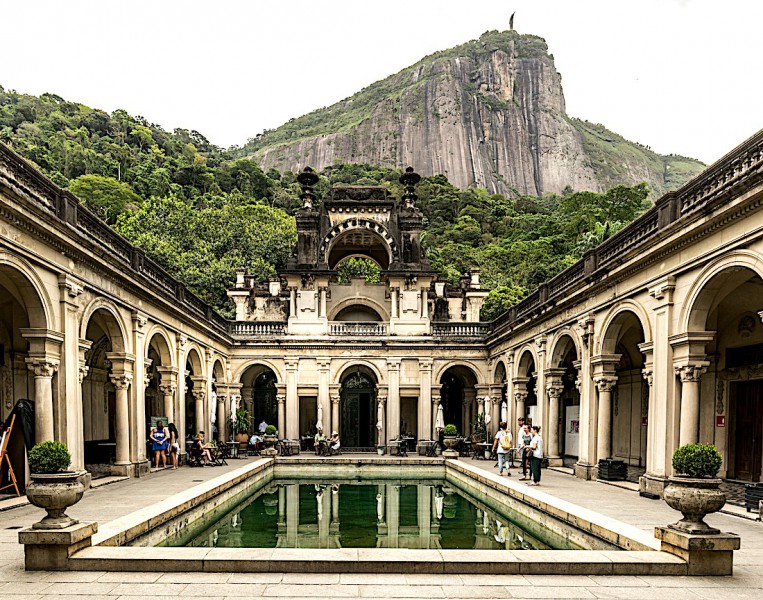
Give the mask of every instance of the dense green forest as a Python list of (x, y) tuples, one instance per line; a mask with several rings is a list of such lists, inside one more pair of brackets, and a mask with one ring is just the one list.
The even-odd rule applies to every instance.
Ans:
[[(300, 204), (295, 172), (263, 171), (254, 161), (243, 158), (236, 151), (216, 147), (197, 131), (180, 129), (169, 132), (143, 118), (118, 109), (111, 114), (46, 93), (38, 97), (0, 89), (0, 139), (35, 164), (59, 185), (70, 189), (81, 201), (187, 285), (195, 293), (228, 318), (233, 314), (224, 292), (234, 281), (234, 268), (242, 266), (266, 279), (284, 266), (296, 239), (294, 213)], [(456, 283), (463, 272), (474, 267), (481, 268), (483, 284), (493, 289), (483, 309), (482, 319), (492, 319), (634, 218), (649, 205), (646, 185), (618, 186), (603, 194), (573, 191), (541, 197), (490, 195), (483, 189), (457, 190), (442, 174), (423, 178), (416, 191), (425, 220), (424, 244), (430, 260), (443, 279)], [(399, 171), (367, 165), (334, 165), (321, 171), (317, 194), (325, 194), (331, 185), (386, 185), (394, 196), (400, 197)], [(379, 276), (360, 262), (345, 264), (341, 277), (356, 272), (370, 278)]]

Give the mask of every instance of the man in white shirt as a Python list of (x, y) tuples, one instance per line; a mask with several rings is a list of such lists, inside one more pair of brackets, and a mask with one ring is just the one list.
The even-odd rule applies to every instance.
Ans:
[(499, 428), (494, 439), (493, 452), (497, 452), (498, 459), (499, 475), (503, 475), (504, 465), (506, 468), (507, 476), (511, 476), (509, 468), (509, 462), (512, 445), (512, 437), (511, 432), (508, 431), (508, 424), (504, 421), (499, 422)]
[(267, 426), (265, 419), (263, 419), (261, 423), (258, 425), (259, 432), (262, 436), (265, 433)]

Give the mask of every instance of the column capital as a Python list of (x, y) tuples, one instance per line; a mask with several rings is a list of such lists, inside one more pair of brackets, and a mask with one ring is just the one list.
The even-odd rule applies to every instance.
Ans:
[(433, 359), (429, 358), (420, 358), (418, 362), (420, 372), (421, 371), (431, 371), (433, 364)]
[[(331, 403), (334, 404), (338, 405), (340, 402), (341, 396), (338, 394), (332, 394), (330, 398), (331, 399)], [(285, 396), (283, 396), (283, 397), (285, 401)]]
[(377, 394), (377, 401), (383, 405), (386, 404), (387, 400), (387, 396), (383, 394), (379, 394), (378, 396)]
[(137, 311), (133, 311), (131, 315), (133, 323), (134, 329), (135, 330), (142, 332), (144, 328), (148, 322), (148, 317), (145, 315)]
[(515, 402), (525, 402), (529, 394), (528, 391), (524, 390), (522, 391), (516, 391), (514, 392), (514, 396)]
[(318, 370), (323, 371), (328, 371), (330, 367), (331, 357), (320, 357), (316, 359), (318, 367)]
[(563, 386), (559, 385), (552, 385), (547, 387), (547, 394), (550, 399), (558, 399), (561, 395), (563, 391)]
[(187, 335), (179, 331), (176, 335), (176, 342), (179, 350), (182, 351), (188, 343), (189, 339)]
[(284, 394), (277, 394), (276, 397), (277, 404), (285, 404), (286, 399), (286, 395)]
[(672, 303), (672, 295), (675, 288), (675, 278), (672, 276), (666, 276), (652, 283), (647, 289), (650, 296), (658, 302), (658, 306), (662, 306)]
[(218, 393), (217, 396), (217, 401), (218, 405), (225, 404), (227, 403), (228, 397), (227, 393)]
[(441, 401), (441, 397), (439, 393), (433, 393), (431, 397), (432, 398), (432, 402), (434, 405), (438, 405)]
[(59, 366), (59, 361), (57, 360), (41, 358), (26, 358), (25, 361), (29, 370), (32, 372), (35, 377), (52, 378)]
[(298, 367), (299, 362), (299, 358), (286, 358), (285, 360), (284, 358), (285, 367), (287, 371), (296, 371)]
[(109, 379), (117, 390), (126, 390), (131, 384), (133, 379), (132, 374), (124, 373), (118, 374), (112, 374)]
[(401, 358), (388, 358), (387, 361), (387, 365), (388, 371), (399, 371), (401, 364)]
[(617, 384), (618, 377), (614, 375), (601, 375), (594, 378), (594, 382), (599, 392), (611, 392)]
[(708, 371), (709, 361), (696, 361), (693, 362), (675, 365), (675, 372), (681, 379), (682, 383), (691, 382), (699, 382), (702, 376)]
[(177, 386), (175, 382), (170, 382), (168, 383), (160, 383), (159, 388), (160, 392), (165, 396), (174, 394), (177, 389)]

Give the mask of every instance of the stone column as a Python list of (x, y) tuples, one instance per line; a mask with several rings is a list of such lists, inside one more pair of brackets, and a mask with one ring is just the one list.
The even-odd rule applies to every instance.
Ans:
[(218, 440), (224, 441), (227, 440), (227, 426), (226, 428), (227, 414), (226, 408), (228, 401), (228, 397), (227, 390), (225, 390), (218, 388), (217, 399), (217, 416), (216, 420)]
[(517, 377), (513, 379), (514, 399), (516, 406), (516, 419), (523, 417), (527, 418), (526, 407), (526, 401), (529, 394), (527, 387), (529, 380), (527, 377)]
[(317, 405), (321, 408), (323, 413), (322, 417), (323, 421), (324, 431), (329, 433), (335, 429), (338, 431), (336, 424), (331, 421), (330, 398), (329, 392), (330, 364), (330, 358), (326, 357), (317, 359), (318, 373), (318, 390)]
[(433, 362), (431, 358), (419, 359), (420, 387), (419, 401), (418, 406), (419, 411), (418, 418), (418, 439), (429, 439), (433, 427), (433, 423), (431, 409), (432, 366)]
[(83, 413), (81, 387), (79, 383), (79, 318), (80, 303), (78, 299), (84, 290), (82, 284), (68, 274), (60, 274), (59, 279), (59, 296), (63, 337), (58, 374), (58, 387), (59, 393), (54, 430), (56, 437), (65, 443), (70, 451), (72, 459), (71, 470), (81, 470), (84, 466)]
[(337, 388), (330, 396), (331, 402), (331, 419), (333, 430), (339, 431), (340, 440), (343, 434), (341, 428), (341, 422), (339, 413), (340, 405), (340, 401), (341, 397)]
[(132, 380), (132, 375), (126, 373), (116, 374), (112, 373), (110, 379), (116, 390), (116, 413), (115, 418), (116, 440), (116, 454), (115, 467), (130, 467), (129, 436), (130, 431), (129, 418), (129, 406), (128, 389)]
[(676, 374), (680, 377), (682, 383), (680, 409), (680, 423), (679, 446), (697, 443), (699, 435), (700, 395), (700, 381), (703, 374), (707, 372), (709, 361), (698, 361), (680, 365), (675, 367)]
[(398, 288), (393, 287), (390, 288), (391, 308), (391, 318), (396, 318), (398, 315)]
[(612, 428), (611, 415), (612, 391), (617, 383), (617, 377), (614, 374), (610, 375), (603, 375), (595, 377), (594, 379), (599, 395), (597, 431), (597, 460), (610, 458), (612, 453), (611, 436), (611, 430)]
[(401, 359), (397, 358), (391, 358), (387, 360), (388, 378), (387, 424), (386, 439), (398, 438), (400, 432), (401, 410), (399, 388)]
[(131, 418), (132, 423), (130, 448), (131, 452), (131, 459), (134, 464), (134, 472), (138, 477), (149, 473), (149, 462), (146, 456), (146, 441), (148, 433), (146, 419), (145, 391), (150, 379), (150, 370), (152, 361), (146, 357), (145, 338), (145, 330), (149, 319), (143, 314), (133, 310), (132, 316), (132, 324), (133, 349), (135, 357), (135, 362), (133, 368), (133, 380), (130, 390)]
[(278, 434), (280, 437), (284, 437), (286, 413), (285, 409), (286, 399), (286, 395), (280, 393), (276, 395), (276, 399), (278, 406)]
[(163, 411), (168, 423), (174, 422), (174, 396), (177, 389), (177, 369), (172, 367), (160, 366), (156, 369), (159, 376), (159, 389), (163, 397)]
[(500, 420), (500, 412), (501, 396), (490, 396), (491, 418), (491, 422), (488, 428), (491, 432), (493, 437), (497, 433)]
[(29, 370), (34, 374), (35, 425), (35, 443), (54, 440), (53, 399), (52, 379), (58, 367), (58, 360), (34, 359), (28, 357), (26, 360)]
[(541, 336), (535, 340), (537, 352), (536, 372), (533, 374), (536, 378), (537, 417), (537, 421), (533, 424), (538, 424), (542, 426), (543, 430), (548, 431), (548, 411), (546, 389), (546, 376), (545, 378), (546, 369), (545, 364), (546, 360), (546, 336)]
[(546, 376), (546, 390), (549, 401), (548, 434), (548, 454), (549, 460), (558, 466), (562, 464), (560, 457), (560, 426), (561, 422), (560, 405), (560, 398), (563, 391), (563, 381), (564, 369), (548, 369)]
[(290, 439), (295, 439), (299, 437), (299, 415), (298, 380), (298, 369), (299, 359), (291, 358), (285, 359), (286, 401), (286, 412), (285, 433), (281, 436)]
[(84, 444), (82, 415), (83, 401), (83, 397), (82, 384), (89, 371), (89, 366), (87, 365), (86, 356), (92, 345), (92, 341), (85, 339), (80, 339), (78, 347), (78, 370), (77, 403), (80, 409), (80, 415), (77, 421), (77, 451), (71, 451), (72, 459), (71, 469), (77, 471), (84, 469)]
[(206, 378), (202, 376), (191, 376), (192, 386), (192, 393), (194, 398), (195, 426), (196, 430), (194, 433), (205, 430), (205, 410), (204, 406), (206, 397), (207, 383)]
[(176, 333), (176, 343), (177, 347), (176, 356), (176, 370), (175, 375), (176, 391), (173, 402), (172, 421), (176, 426), (178, 430), (180, 451), (184, 454), (185, 432), (186, 424), (187, 420), (186, 415), (186, 408), (187, 404), (185, 396), (187, 391), (186, 379), (188, 372), (186, 368), (188, 363), (187, 356), (186, 347), (188, 343), (188, 337), (182, 333)]

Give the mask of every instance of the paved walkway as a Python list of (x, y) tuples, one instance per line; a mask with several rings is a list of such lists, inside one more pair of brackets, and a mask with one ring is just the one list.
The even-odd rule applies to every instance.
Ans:
[[(39, 599), (73, 600), (77, 598), (134, 598), (140, 596), (153, 600), (207, 598), (228, 598), (232, 599), (269, 597), (329, 600), (333, 598), (637, 598), (755, 598), (763, 598), (763, 524), (726, 515), (713, 515), (707, 519), (710, 524), (742, 535), (742, 550), (736, 553), (735, 575), (731, 577), (615, 577), (593, 576), (367, 575), (236, 574), (63, 572), (59, 573), (27, 572), (23, 570), (23, 549), (17, 542), (17, 532), (40, 518), (40, 511), (31, 505), (0, 512), (0, 598), (12, 600)], [(228, 467), (163, 471), (143, 479), (124, 481), (90, 491), (69, 513), (80, 519), (106, 522), (240, 466), (242, 462), (233, 460)], [(640, 498), (635, 492), (596, 482), (584, 482), (562, 473), (544, 471), (541, 490), (647, 530), (676, 520), (678, 515), (662, 502)], [(468, 460), (472, 464), (492, 471), (492, 463)]]

